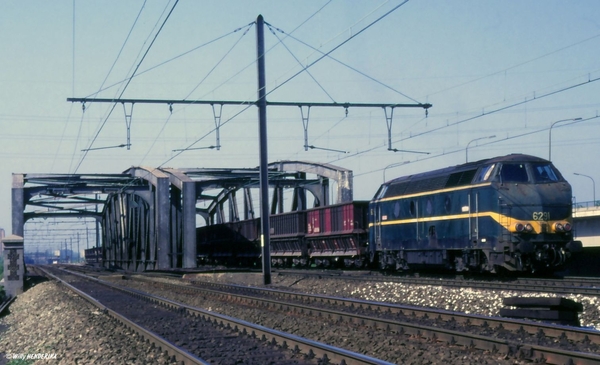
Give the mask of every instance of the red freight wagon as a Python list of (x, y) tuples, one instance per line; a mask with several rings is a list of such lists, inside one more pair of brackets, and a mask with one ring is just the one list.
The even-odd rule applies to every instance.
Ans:
[(368, 202), (355, 201), (350, 203), (341, 204), (312, 209), (307, 212), (307, 229), (306, 242), (309, 249), (309, 256), (319, 266), (329, 266), (341, 261), (347, 266), (363, 266), (363, 260), (367, 245)]
[(306, 218), (306, 211), (296, 211), (287, 213), (270, 216), (270, 230), (271, 238), (274, 238), (284, 236), (304, 236), (305, 232), (304, 230)]
[(282, 214), (274, 215), (270, 217), (270, 240), (271, 246), (270, 253), (272, 260), (272, 264), (278, 266), (288, 266), (292, 264), (305, 266), (308, 253), (304, 239), (306, 223), (306, 211), (297, 211)]
[(357, 202), (348, 203), (335, 205), (312, 209), (307, 212), (307, 235), (317, 234), (320, 235), (324, 234), (347, 233), (357, 230), (367, 230), (367, 214), (368, 202)]

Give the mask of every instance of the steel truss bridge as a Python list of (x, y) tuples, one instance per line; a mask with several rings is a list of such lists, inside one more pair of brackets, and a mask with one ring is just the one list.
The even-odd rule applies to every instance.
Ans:
[[(101, 224), (103, 266), (120, 268), (131, 271), (162, 270), (196, 267), (196, 226), (256, 218), (253, 195), (259, 192), (259, 168), (161, 168), (133, 167), (120, 174), (13, 174), (12, 199), (12, 233), (23, 237), (25, 222), (37, 218), (91, 217)], [(297, 161), (283, 161), (269, 164), (268, 175), (271, 214), (352, 201), (352, 171), (331, 165)]]

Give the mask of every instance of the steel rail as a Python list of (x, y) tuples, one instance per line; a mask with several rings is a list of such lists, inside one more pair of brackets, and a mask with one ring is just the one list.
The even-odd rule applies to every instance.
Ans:
[(0, 315), (5, 311), (16, 298), (16, 296), (9, 296), (1, 303), (0, 304)]
[(279, 270), (278, 275), (330, 276), (346, 280), (383, 282), (404, 283), (412, 285), (425, 285), (463, 288), (467, 287), (471, 288), (480, 289), (501, 290), (542, 292), (567, 295), (572, 294), (588, 295), (593, 296), (600, 296), (600, 281), (589, 279), (586, 286), (578, 285), (573, 285), (573, 280), (567, 280), (561, 285), (562, 279), (527, 279), (521, 278), (514, 281), (504, 282), (496, 280), (488, 281), (445, 278), (412, 277), (402, 276), (359, 275), (358, 274), (350, 275), (324, 271), (322, 272), (300, 271), (296, 271)]
[[(408, 314), (420, 318), (439, 318), (445, 321), (455, 321), (459, 323), (467, 323), (474, 325), (496, 327), (501, 326), (505, 329), (515, 331), (525, 331), (530, 334), (539, 334), (542, 330), (545, 336), (556, 338), (563, 338), (574, 341), (582, 341), (586, 340), (596, 344), (600, 344), (600, 331), (591, 330), (574, 327), (568, 327), (540, 322), (523, 321), (519, 320), (499, 317), (491, 317), (480, 315), (429, 308), (381, 302), (375, 302), (359, 299), (335, 297), (320, 295), (291, 292), (265, 288), (260, 288), (237, 285), (190, 281), (211, 288), (216, 288), (215, 292), (219, 293), (219, 288), (232, 288), (247, 292), (268, 293), (274, 296), (283, 297), (305, 302), (319, 302), (350, 307), (366, 308), (383, 313), (402, 314)], [(152, 280), (144, 278), (136, 278), (136, 280)], [(180, 286), (184, 288), (191, 288), (188, 286)]]
[[(447, 311), (413, 306), (393, 304), (381, 302), (371, 302), (358, 299), (332, 297), (274, 290), (275, 289), (260, 288), (227, 284), (213, 283), (198, 281), (203, 285), (218, 288), (225, 288), (230, 287), (247, 291), (266, 292), (272, 292), (278, 295), (287, 295), (299, 298), (308, 298), (303, 300), (311, 300), (310, 298), (322, 298), (321, 301), (330, 301), (334, 300), (342, 304), (350, 307), (356, 305), (361, 306), (363, 302), (370, 307), (377, 308), (381, 311), (388, 311), (392, 313), (408, 312), (417, 317), (439, 317), (447, 321), (455, 320), (459, 323), (467, 323), (478, 325), (502, 325), (505, 329), (515, 331), (525, 331), (530, 334), (539, 334), (541, 330), (546, 336), (550, 337), (575, 341), (590, 341), (591, 343), (600, 344), (600, 332), (592, 330), (583, 329), (572, 327), (567, 330), (564, 326), (560, 326), (539, 322), (530, 322), (497, 317), (498, 318), (472, 314), (466, 314), (459, 312)], [(345, 277), (337, 271), (330, 273), (327, 272), (313, 275), (330, 275), (338, 277)], [(439, 279), (436, 279), (436, 285), (444, 285), (439, 283)], [(135, 280), (145, 280), (140, 277), (136, 277)], [(187, 279), (190, 282), (194, 283), (196, 281)], [(155, 276), (152, 274), (143, 276)], [(130, 278), (134, 278), (129, 275), (125, 275)]]
[[(154, 281), (150, 279), (136, 277), (135, 280), (141, 280), (189, 291), (201, 291), (227, 298), (234, 298), (255, 305), (262, 305), (282, 310), (290, 310), (357, 323), (370, 325), (374, 327), (427, 338), (433, 341), (445, 341), (449, 343), (496, 352), (500, 351), (517, 358), (556, 364), (600, 364), (600, 355), (585, 353), (529, 344), (518, 343), (477, 335), (431, 327), (374, 318), (318, 308), (292, 304), (268, 299), (261, 299), (240, 294), (226, 293), (221, 291)], [(493, 324), (515, 331), (526, 331), (531, 334), (542, 334), (550, 337), (599, 343), (600, 332), (544, 324), (466, 314), (378, 302), (313, 295), (234, 285), (201, 282), (209, 287), (222, 288), (230, 288), (294, 297), (304, 301), (315, 300), (337, 305), (366, 307), (375, 310), (407, 313), (416, 317), (435, 317), (440, 319), (487, 326)], [(181, 307), (181, 302), (174, 304)]]
[(116, 320), (120, 323), (136, 332), (144, 339), (147, 339), (162, 351), (166, 351), (171, 356), (178, 360), (177, 361), (186, 365), (209, 365), (211, 364), (199, 358), (183, 349), (176, 346), (160, 336), (152, 332), (145, 329), (134, 322), (114, 311), (106, 307), (96, 299), (76, 288), (64, 280), (42, 268), (37, 265), (36, 269), (42, 272), (45, 276), (54, 280), (80, 296), (96, 307)]
[[(565, 350), (549, 347), (530, 344), (523, 344), (495, 338), (434, 327), (352, 314), (299, 304), (283, 303), (279, 301), (194, 287), (151, 281), (157, 284), (189, 291), (200, 291), (225, 298), (231, 298), (255, 306), (259, 305), (284, 311), (293, 311), (311, 316), (317, 316), (366, 325), (403, 334), (427, 338), (432, 341), (439, 341), (451, 344), (503, 353), (517, 358), (556, 364), (600, 364), (600, 355)], [(352, 305), (356, 304), (374, 310), (390, 310), (396, 307), (403, 307), (381, 303), (322, 296), (317, 296), (272, 290), (222, 284), (206, 283), (210, 286), (229, 287), (276, 293), (278, 295), (287, 295), (305, 298), (315, 297), (318, 301), (327, 301), (334, 304)], [(504, 327), (512, 323), (514, 328), (523, 329), (530, 323), (517, 321), (497, 319)], [(426, 313), (422, 313), (422, 318), (431, 315), (438, 315), (445, 314), (463, 316), (453, 312), (429, 310), (425, 309)], [(464, 315), (468, 321), (478, 318), (481, 323), (488, 323), (495, 320), (489, 317)], [(404, 307), (410, 309), (415, 316), (422, 309), (415, 307)], [(565, 327), (559, 327), (564, 333)]]
[[(356, 323), (369, 324), (375, 327), (429, 338), (433, 340), (493, 351), (500, 351), (518, 358), (523, 358), (557, 364), (600, 364), (600, 355), (527, 344), (514, 343), (489, 337), (432, 327), (350, 314), (343, 312), (287, 303), (283, 303), (279, 301), (192, 287), (159, 282), (160, 285), (172, 286), (184, 290), (199, 290), (211, 292), (219, 296), (234, 298), (255, 305), (262, 304), (283, 310), (294, 310), (302, 313), (306, 312), (340, 320), (345, 320)], [(566, 338), (573, 340), (590, 340), (600, 344), (600, 332), (586, 330), (574, 328), (572, 330), (561, 326), (473, 315), (415, 307), (350, 299), (276, 291), (272, 289), (265, 289), (223, 284), (205, 283), (210, 286), (217, 287), (230, 287), (252, 291), (272, 292), (277, 295), (296, 297), (305, 300), (314, 299), (332, 304), (348, 306), (357, 306), (383, 312), (403, 312), (420, 317), (432, 317), (444, 320), (457, 320), (463, 323), (478, 324), (484, 326), (496, 325), (501, 326), (505, 329), (524, 330), (531, 334), (542, 333), (550, 337)]]
[(291, 334), (269, 328), (224, 315), (188, 305), (165, 298), (153, 295), (137, 290), (115, 285), (106, 281), (79, 273), (64, 269), (60, 269), (69, 274), (84, 278), (131, 295), (138, 298), (146, 300), (162, 306), (185, 312), (228, 328), (237, 329), (238, 332), (262, 339), (273, 344), (277, 344), (285, 348), (294, 347), (294, 351), (298, 351), (312, 357), (316, 357), (325, 360), (347, 365), (393, 365), (392, 363), (350, 351), (307, 339)]
[[(326, 270), (319, 271), (313, 270), (288, 270), (276, 269), (278, 275), (293, 275), (329, 277), (346, 280), (403, 283), (414, 285), (425, 285), (461, 288), (467, 287), (477, 289), (500, 290), (543, 292), (567, 295), (581, 295), (600, 296), (600, 279), (585, 277), (578, 278), (570, 277), (552, 279), (540, 278), (519, 278), (506, 282), (495, 280), (485, 281), (460, 278), (444, 278), (396, 276), (379, 275), (369, 271), (346, 271), (342, 272), (334, 270), (330, 271)], [(143, 275), (152, 276), (158, 273), (148, 272)], [(169, 275), (165, 271), (162, 275)]]

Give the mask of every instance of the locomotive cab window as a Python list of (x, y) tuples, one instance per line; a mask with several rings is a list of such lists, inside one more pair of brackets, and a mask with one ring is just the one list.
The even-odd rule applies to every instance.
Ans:
[(376, 194), (374, 199), (377, 200), (381, 199), (384, 197), (387, 190), (388, 189), (388, 185), (382, 185)]
[(560, 180), (552, 166), (553, 165), (547, 164), (539, 164), (531, 166), (535, 180), (537, 183), (552, 182), (556, 182)]
[(529, 180), (526, 165), (521, 163), (506, 163), (502, 164), (500, 172), (501, 182), (526, 182)]
[(477, 183), (492, 180), (490, 179), (493, 175), (495, 164), (490, 164), (492, 165), (487, 165), (482, 167), (479, 171), (475, 178), (474, 183)]

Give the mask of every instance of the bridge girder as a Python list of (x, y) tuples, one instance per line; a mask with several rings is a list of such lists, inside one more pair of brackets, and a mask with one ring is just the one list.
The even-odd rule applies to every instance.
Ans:
[[(204, 217), (205, 224), (254, 218), (252, 190), (259, 187), (259, 168), (225, 169), (188, 169), (133, 167), (120, 174), (13, 174), (12, 202), (13, 234), (23, 236), (23, 227), (26, 221), (33, 218), (64, 217), (91, 217), (101, 222), (105, 266), (116, 266), (133, 271), (156, 269), (191, 268), (196, 266), (196, 216)], [(284, 212), (284, 191), (292, 191), (290, 211), (307, 209), (307, 191), (312, 194), (315, 206), (330, 205), (330, 181), (335, 182), (336, 203), (352, 201), (352, 171), (330, 165), (297, 161), (283, 161), (269, 164), (269, 185), (273, 192), (271, 214)], [(238, 190), (243, 192), (243, 209), (238, 209)], [(307, 178), (308, 174), (316, 177)]]

